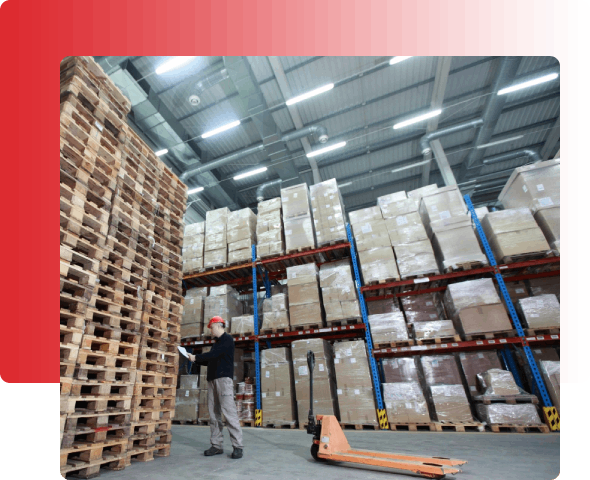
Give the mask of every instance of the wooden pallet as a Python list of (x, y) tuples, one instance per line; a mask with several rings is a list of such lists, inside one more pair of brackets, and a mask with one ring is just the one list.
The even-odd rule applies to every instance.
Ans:
[(543, 424), (535, 425), (525, 425), (503, 424), (492, 424), (487, 426), (492, 432), (497, 433), (550, 433), (551, 431), (549, 426)]
[(326, 321), (327, 326), (330, 327), (341, 326), (354, 325), (359, 323), (363, 323), (361, 317), (352, 317), (350, 318), (343, 319), (328, 321)]
[(490, 332), (475, 334), (464, 335), (465, 341), (485, 340), (489, 340), (498, 339), (517, 336), (517, 330), (506, 330), (504, 331), (494, 332)]
[(357, 430), (379, 430), (380, 428), (378, 424), (356, 424), (340, 422), (340, 425), (343, 430), (348, 430), (352, 429)]
[(83, 468), (85, 463), (87, 467), (95, 462), (107, 461), (121, 458), (121, 456), (127, 452), (127, 438), (112, 440), (107, 442), (95, 444), (74, 443), (73, 447), (60, 450), (60, 469), (62, 474)]
[(553, 257), (555, 256), (552, 250), (548, 250), (546, 251), (526, 253), (522, 254), (503, 257), (500, 263), (503, 264), (508, 264), (540, 259)]
[(265, 428), (284, 429), (295, 429), (297, 425), (296, 422), (287, 423), (279, 424), (271, 423), (263, 424), (264, 429)]
[(299, 331), (303, 331), (313, 329), (318, 329), (323, 328), (323, 324), (319, 324), (315, 323), (317, 324), (301, 325), (291, 326), (291, 332)]
[[(78, 380), (95, 380), (107, 382), (113, 382), (132, 383), (135, 381), (137, 374), (136, 368), (128, 367), (120, 367), (107, 365), (105, 360), (105, 365), (95, 364), (80, 364), (79, 360), (77, 364), (75, 366), (75, 370), (73, 374), (74, 378)], [(100, 357), (95, 361), (101, 362)], [(86, 360), (83, 357), (81, 360)]]
[(531, 329), (526, 329), (525, 331), (527, 336), (548, 335), (556, 335), (560, 334), (560, 328), (561, 327), (558, 326), (554, 327), (541, 328)]
[(440, 273), (437, 269), (436, 271), (424, 272), (419, 274), (411, 275), (406, 275), (408, 276), (401, 275), (401, 279), (404, 280), (417, 280), (421, 279), (430, 278), (430, 277), (440, 275)]
[(445, 336), (425, 339), (416, 339), (416, 345), (429, 345), (433, 344), (452, 343), (456, 343), (461, 341), (461, 337), (458, 335), (453, 335), (449, 336)]
[(485, 429), (483, 424), (474, 422), (464, 423), (445, 423), (435, 422), (434, 424), (436, 432), (460, 432), (464, 433), (475, 432), (483, 432)]
[(242, 428), (245, 427), (254, 427), (255, 425), (255, 420), (240, 420), (240, 425)]
[(118, 413), (125, 413), (131, 410), (132, 396), (121, 396), (113, 395), (100, 397), (92, 395), (83, 395), (77, 396), (71, 395), (61, 395), (60, 402), (60, 413), (64, 414), (77, 413), (97, 413), (101, 412)]
[(435, 424), (433, 423), (391, 423), (390, 421), (389, 426), (390, 430), (395, 431), (414, 431), (418, 432), (425, 431), (436, 431)]
[(413, 346), (415, 343), (415, 341), (410, 339), (411, 340), (406, 340), (394, 342), (374, 343), (374, 349), (380, 349), (393, 348), (402, 347)]
[(252, 331), (251, 332), (233, 333), (231, 333), (231, 336), (235, 339), (243, 337), (252, 337), (256, 334)]
[(73, 458), (69, 460), (67, 466), (60, 470), (61, 475), (65, 478), (69, 476), (77, 478), (88, 479), (94, 478), (100, 475), (100, 470), (103, 468), (110, 470), (119, 471), (125, 469), (126, 465), (126, 454), (121, 454), (117, 456), (110, 456), (106, 458), (90, 462), (81, 461)]
[(510, 395), (506, 396), (494, 395), (478, 395), (472, 397), (474, 401), (488, 405), (495, 403), (503, 403), (512, 405), (521, 404), (538, 404), (538, 398), (534, 395), (523, 394), (521, 395)]
[(71, 448), (75, 445), (89, 445), (108, 442), (129, 437), (131, 427), (128, 425), (109, 425), (105, 427), (93, 427), (83, 426), (70, 430), (64, 430), (61, 445), (61, 449)]
[(466, 262), (450, 266), (444, 269), (444, 273), (446, 274), (454, 272), (467, 271), (474, 269), (478, 269), (487, 266), (487, 262), (479, 261), (474, 261), (472, 262)]
[(276, 334), (287, 333), (291, 331), (291, 327), (282, 327), (284, 328), (268, 329), (264, 329), (260, 330), (260, 335), (269, 335)]
[(295, 254), (302, 253), (310, 251), (315, 250), (315, 247), (313, 246), (310, 246), (306, 247), (301, 247), (299, 248), (286, 250), (286, 255), (290, 255)]
[(376, 280), (373, 280), (365, 283), (365, 286), (373, 286), (382, 285), (390, 283), (399, 281), (401, 279), (398, 277), (388, 277), (388, 278)]

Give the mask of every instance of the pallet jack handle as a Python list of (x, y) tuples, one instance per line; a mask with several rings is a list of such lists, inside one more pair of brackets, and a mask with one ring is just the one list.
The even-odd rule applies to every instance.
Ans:
[(315, 356), (313, 351), (309, 350), (307, 354), (307, 361), (309, 370), (310, 378), (310, 407), (308, 417), (307, 434), (315, 434), (316, 430), (315, 419), (313, 413), (313, 373), (315, 365)]

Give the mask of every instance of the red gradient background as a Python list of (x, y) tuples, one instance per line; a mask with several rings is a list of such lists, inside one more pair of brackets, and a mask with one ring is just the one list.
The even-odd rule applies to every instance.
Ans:
[[(2, 147), (2, 259), (0, 375), (5, 382), (54, 383), (59, 382), (57, 328), (54, 319), (58, 308), (57, 289), (57, 155), (59, 126), (57, 116), (59, 60), (68, 55), (470, 55), (558, 55), (560, 39), (554, 25), (567, 7), (567, 2), (561, 2), (559, 11), (553, 1), (488, 1), (468, 0), (446, 1), (326, 0), (192, 1), (186, 0), (46, 1), (8, 0), (0, 6), (0, 32), (2, 111), (1, 143)], [(568, 74), (562, 64), (562, 77)]]

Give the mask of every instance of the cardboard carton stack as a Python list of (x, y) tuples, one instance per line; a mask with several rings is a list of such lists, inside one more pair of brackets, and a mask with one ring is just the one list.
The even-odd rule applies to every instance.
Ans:
[(539, 363), (540, 370), (542, 375), (550, 397), (553, 404), (559, 413), (560, 411), (560, 361), (541, 360)]
[(425, 195), (427, 195), (436, 192), (438, 188), (437, 184), (432, 184), (407, 192), (407, 198), (411, 198), (415, 199), (419, 204), (421, 199)]
[(184, 240), (182, 252), (183, 268), (183, 274), (189, 274), (198, 272), (202, 269), (204, 264), (203, 262), (205, 238), (205, 222), (201, 222), (186, 226), (184, 236)]
[(383, 396), (388, 418), (389, 424), (426, 423), (430, 422), (428, 407), (420, 382), (419, 371), (417, 367), (417, 356), (407, 358), (395, 358), (383, 359), (384, 382), (382, 386)]
[(233, 317), (231, 320), (231, 327), (230, 331), (232, 335), (244, 336), (254, 333), (254, 315), (245, 315), (243, 316)]
[(321, 183), (310, 186), (310, 192), (313, 220), (318, 247), (347, 241), (347, 235), (344, 218), (344, 210), (343, 203), (337, 183), (335, 179), (331, 179)]
[(449, 423), (466, 423), (473, 422), (473, 418), (469, 402), (464, 388), (462, 382), (457, 363), (454, 356), (450, 355), (440, 355), (436, 356), (424, 356), (420, 358), (422, 369), (424, 373), (424, 379), (428, 389), (428, 398), (436, 415), (438, 422)]
[(231, 318), (243, 315), (243, 306), (238, 298), (238, 294), (230, 285), (210, 287), (210, 295), (204, 299), (204, 323), (208, 323), (211, 318), (218, 315), (226, 321), (226, 331), (231, 331)]
[(377, 345), (388, 345), (400, 342), (408, 342), (409, 338), (407, 326), (402, 312), (399, 310), (391, 313), (369, 315), (368, 318), (373, 342), (376, 348), (381, 348)]
[(309, 325), (317, 325), (322, 326), (323, 322), (322, 317), (322, 311), (320, 295), (318, 283), (318, 268), (315, 263), (300, 265), (287, 268), (287, 280), (289, 300), (289, 314), (291, 327), (295, 327)]
[(329, 326), (333, 322), (337, 322), (345, 320), (360, 319), (361, 315), (360, 310), (357, 291), (353, 282), (352, 271), (349, 259), (336, 262), (322, 264), (319, 273), (320, 285), (322, 292), (323, 304), (326, 315), (326, 321)]
[(496, 396), (501, 397), (519, 395), (522, 393), (517, 385), (511, 372), (500, 369), (490, 369), (478, 375), (479, 389), (486, 396)]
[(560, 304), (557, 300), (556, 296), (551, 294), (547, 294), (521, 299), (518, 302), (518, 307), (525, 326), (530, 329), (560, 328)]
[(264, 258), (275, 256), (280, 256), (284, 254), (284, 244), (282, 214), (282, 206), (281, 197), (266, 200), (258, 203), (258, 210), (256, 227), (257, 249), (257, 257)]
[(228, 208), (223, 208), (209, 211), (206, 214), (204, 257), (204, 268), (222, 267), (227, 264), (227, 223), (230, 212)]
[(419, 322), (412, 324), (412, 330), (415, 340), (423, 340), (436, 338), (453, 337), (457, 335), (453, 322), (450, 320), (438, 320), (440, 321)]
[(314, 415), (334, 415), (339, 419), (338, 406), (336, 399), (336, 387), (332, 346), (324, 340), (319, 339), (296, 340), (291, 345), (291, 350), (299, 425), (301, 427), (307, 424), (310, 404), (310, 379), (307, 361), (307, 353), (310, 349), (315, 354), (315, 364), (313, 385)]
[(363, 282), (366, 285), (384, 280), (399, 280), (399, 274), (386, 224), (381, 213), (381, 209), (377, 206), (348, 213), (361, 266)]
[(199, 394), (199, 375), (182, 375), (180, 378), (180, 385), (176, 392), (176, 403), (174, 420), (185, 422), (197, 422), (198, 418)]
[(473, 396), (478, 394), (478, 383), (477, 376), (482, 374), (491, 369), (501, 369), (502, 367), (497, 354), (495, 350), (488, 350), (490, 351), (472, 352), (463, 352), (459, 353), (459, 359), (469, 390), (469, 394)]
[(507, 208), (517, 208), (524, 207), (530, 209), (536, 221), (543, 232), (551, 248), (558, 254), (560, 250), (560, 160), (550, 160), (515, 169), (499, 196), (499, 201)]
[(287, 347), (284, 348), (275, 348), (261, 351), (261, 390), (263, 417), (262, 421), (264, 425), (295, 425), (297, 420), (296, 415), (294, 390), (293, 367), (291, 360), (291, 350)]
[[(505, 285), (512, 303), (516, 306), (519, 299), (528, 298), (529, 294), (527, 286), (525, 281), (519, 281), (515, 282), (504, 283)], [(498, 286), (496, 286), (497, 291), (499, 296), (505, 305), (505, 300)]]
[(397, 303), (397, 301), (392, 298), (380, 300), (372, 301), (367, 301), (366, 304), (368, 312), (368, 315), (381, 314), (389, 313), (393, 313), (399, 310)]
[(482, 227), (497, 262), (505, 263), (515, 256), (533, 253), (547, 253), (550, 248), (541, 230), (537, 224), (528, 208), (517, 208), (487, 213), (482, 222)]
[(366, 347), (364, 340), (338, 342), (334, 344), (334, 360), (337, 388), (337, 395), (341, 422), (347, 424), (378, 425), (376, 413), (375, 399)]
[(419, 211), (431, 241), (441, 271), (446, 271), (456, 269), (463, 265), (477, 264), (486, 265), (488, 261), (481, 249), (471, 224), (471, 219), (459, 190), (458, 186), (447, 186), (422, 196), (420, 203)]
[(381, 209), (394, 251), (400, 275), (402, 279), (415, 276), (434, 274), (440, 274), (431, 244), (418, 211), (418, 203), (415, 198), (401, 198), (406, 192), (399, 192), (378, 198), (378, 204)]
[(497, 424), (514, 425), (537, 425), (542, 424), (535, 404), (522, 404), (514, 405), (502, 403), (494, 403), (490, 405), (477, 404), (476, 408), (478, 417), (483, 421), (491, 425)]
[(483, 333), (508, 331), (512, 329), (512, 325), (504, 307), (496, 291), (493, 280), (489, 279), (481, 279), (457, 283), (449, 285), (444, 296), (444, 301), (447, 313), (454, 323), (457, 330), (463, 335), (479, 334)]
[(283, 329), (284, 331), (289, 329), (290, 325), (289, 316), (289, 296), (285, 293), (281, 293), (279, 294), (273, 294), (271, 298), (264, 299), (263, 306), (263, 321), (261, 329), (263, 332)]
[(184, 313), (183, 314), (181, 326), (181, 338), (199, 337), (203, 334), (204, 320), (204, 305), (207, 294), (208, 287), (200, 287), (187, 290), (185, 297)]
[(530, 279), (528, 282), (530, 289), (531, 294), (534, 296), (549, 294), (555, 294), (559, 302), (560, 296), (560, 278), (558, 275), (553, 277), (539, 278), (534, 279)]
[(252, 261), (252, 245), (256, 243), (256, 232), (257, 218), (251, 209), (247, 208), (231, 212), (228, 217), (227, 226), (228, 260), (228, 264), (238, 264)]
[(414, 323), (440, 321), (446, 319), (444, 308), (439, 293), (433, 293), (429, 294), (426, 294), (407, 296), (401, 298), (401, 304), (408, 325), (413, 325)]
[(284, 232), (286, 244), (286, 253), (292, 253), (316, 248), (316, 243), (310, 206), (309, 191), (307, 184), (301, 184), (286, 188), (281, 189), (281, 197), (284, 225)]

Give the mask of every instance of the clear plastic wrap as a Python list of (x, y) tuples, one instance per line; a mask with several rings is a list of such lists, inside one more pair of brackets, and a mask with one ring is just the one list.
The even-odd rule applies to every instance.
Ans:
[(238, 295), (237, 291), (232, 287), (230, 285), (224, 284), (225, 285), (214, 286), (210, 287), (209, 295), (212, 296), (227, 295), (231, 295), (237, 297)]
[(520, 299), (518, 303), (519, 310), (527, 328), (531, 329), (542, 328), (549, 328), (554, 327), (559, 328), (560, 324), (560, 305), (555, 295), (549, 294)]
[(391, 240), (385, 221), (381, 219), (373, 219), (375, 220), (366, 221), (361, 223), (353, 224), (352, 231), (355, 239), (355, 243), (357, 251), (360, 252), (376, 248), (391, 247)]
[(288, 296), (285, 294), (273, 294), (272, 298), (265, 299), (263, 306), (263, 317), (262, 330), (270, 330), (285, 329), (290, 326), (288, 307)]
[(231, 242), (228, 243), (228, 252), (231, 253), (235, 251), (244, 250), (249, 250), (251, 253), (251, 246), (253, 242), (253, 238), (245, 238), (247, 239), (238, 240)]
[(479, 242), (471, 225), (471, 218), (467, 215), (452, 217), (448, 219), (433, 221), (427, 227), (427, 231), (431, 237), (433, 249), (441, 270), (452, 269), (456, 269), (463, 264), (478, 263), (484, 265), (488, 264), (487, 258), (481, 249)]
[(539, 363), (540, 370), (552, 402), (559, 412), (560, 410), (560, 361), (541, 360)]
[(511, 372), (500, 369), (490, 369), (477, 375), (478, 380), (480, 387), (480, 391), (487, 396), (508, 396), (526, 394), (526, 392), (518, 387)]
[(397, 301), (392, 298), (382, 300), (372, 301), (366, 300), (366, 305), (368, 310), (368, 314), (371, 315), (391, 313), (398, 311)]
[(384, 382), (393, 384), (411, 382), (420, 383), (420, 372), (418, 368), (418, 363), (419, 357), (402, 357), (398, 358), (384, 358), (382, 361), (384, 377)]
[(316, 247), (315, 238), (311, 215), (283, 220), (284, 222), (284, 230), (286, 247), (286, 251), (289, 252), (295, 251), (301, 249), (313, 249)]
[(255, 232), (247, 229), (237, 229), (233, 230), (228, 230), (227, 237), (228, 247), (228, 251), (238, 250), (251, 247), (252, 244), (256, 243), (256, 237)]
[(228, 230), (247, 229), (254, 232), (256, 228), (257, 216), (250, 208), (246, 208), (230, 212), (227, 218), (227, 226)]
[(314, 303), (320, 303), (320, 298), (319, 289), (317, 283), (307, 283), (287, 287), (289, 288), (289, 303), (291, 308), (296, 306)]
[(430, 423), (430, 418), (427, 403), (420, 385), (418, 382), (409, 382), (405, 383), (382, 383), (383, 398), (387, 412), (388, 421), (393, 424), (408, 423)]
[[(407, 202), (408, 198), (405, 191), (401, 191), (393, 194), (383, 196), (377, 198), (377, 203), (381, 210), (382, 215), (384, 219), (395, 217), (397, 215), (407, 213), (411, 211), (417, 211), (418, 203), (415, 199), (410, 199), (410, 202)], [(401, 207), (403, 209), (401, 213), (397, 213)], [(404, 206), (405, 203), (408, 206)], [(407, 210), (409, 206), (410, 210)]]
[(440, 188), (433, 192), (424, 194), (420, 201), (419, 211), (425, 224), (429, 224), (438, 220), (445, 220), (454, 217), (460, 217), (465, 216), (467, 209), (461, 193), (459, 187), (455, 185)]
[(414, 243), (394, 246), (394, 250), (400, 275), (402, 279), (421, 275), (440, 274), (439, 269), (430, 240), (427, 239), (422, 241), (418, 241)]
[(541, 229), (547, 241), (554, 252), (558, 255), (560, 254), (560, 206), (548, 208), (540, 210), (535, 213), (534, 217), (538, 225)]
[(274, 348), (263, 350), (261, 351), (260, 356), (261, 366), (262, 368), (284, 364), (291, 364), (291, 352), (290, 348), (286, 347), (282, 347), (278, 348)]
[(206, 223), (207, 225), (216, 223), (227, 224), (227, 220), (231, 212), (230, 212), (229, 208), (226, 207), (214, 210), (210, 210), (206, 212)]
[(194, 258), (183, 260), (183, 274), (189, 274), (194, 273), (199, 271), (203, 268), (204, 264), (204, 259), (205, 258), (201, 257)]
[(388, 194), (377, 198), (377, 205), (380, 207), (386, 206), (392, 203), (399, 202), (408, 198), (405, 191), (399, 191), (394, 193)]
[(218, 250), (227, 248), (227, 231), (215, 233), (207, 233), (205, 237), (205, 241), (204, 248), (205, 252), (210, 251)]
[[(231, 319), (234, 317), (238, 317), (243, 315), (243, 304), (238, 300), (237, 295), (232, 293), (228, 294), (210, 296), (205, 299), (205, 303), (204, 324), (208, 323), (211, 318), (218, 315), (226, 321), (226, 330), (231, 332)], [(211, 287), (212, 290), (218, 287)]]
[(477, 415), (481, 421), (490, 424), (525, 425), (537, 425), (542, 424), (535, 404), (519, 404), (515, 405), (500, 403), (495, 403), (490, 405), (476, 404)]
[(275, 198), (269, 199), (258, 203), (258, 217), (259, 217), (268, 213), (279, 211), (280, 212), (282, 208), (282, 204), (280, 196)]
[(408, 332), (403, 313), (398, 311), (393, 313), (385, 314), (369, 315), (368, 317), (372, 338), (374, 344), (386, 344), (390, 342), (395, 342), (406, 341), (409, 339)]
[(315, 326), (313, 325), (323, 326), (323, 320), (321, 304), (319, 303), (311, 303), (304, 305), (298, 305), (294, 306), (290, 305), (289, 316), (291, 326), (308, 326), (306, 325)]
[(354, 225), (368, 222), (372, 222), (374, 220), (383, 220), (380, 207), (376, 206), (350, 212), (348, 214), (350, 222), (354, 228)]
[(424, 356), (420, 357), (420, 360), (425, 381), (427, 385), (461, 385), (462, 383), (461, 377), (455, 357), (451, 355), (438, 355), (436, 356)]
[(231, 320), (231, 335), (242, 335), (254, 332), (254, 315), (245, 315), (243, 316), (233, 317)]
[(462, 384), (457, 385), (438, 385), (429, 387), (430, 397), (432, 401), (438, 422), (449, 423), (469, 423), (474, 421), (471, 411), (470, 405)]
[(382, 280), (399, 280), (400, 278), (392, 247), (390, 246), (383, 248), (376, 248), (360, 252), (359, 255), (363, 280), (365, 285)]
[(446, 319), (444, 310), (439, 293), (432, 293), (430, 294), (424, 294), (401, 297), (402, 308), (406, 318), (406, 322), (410, 325), (417, 322), (428, 322)]
[(184, 238), (200, 235), (204, 235), (205, 233), (205, 222), (200, 222), (191, 224), (185, 226), (184, 234)]
[(450, 318), (456, 317), (464, 308), (501, 303), (495, 287), (494, 283), (492, 279), (480, 279), (455, 283), (449, 285), (444, 295), (444, 301), (447, 313)]
[(401, 227), (422, 224), (423, 222), (419, 213), (419, 205), (415, 198), (408, 198), (408, 199), (393, 203), (386, 206), (381, 206), (382, 213), (383, 217), (390, 226), (394, 226)]
[(472, 395), (477, 395), (478, 391), (478, 384), (477, 375), (484, 373), (491, 369), (501, 369), (502, 367), (496, 351), (494, 350), (488, 350), (490, 351), (472, 352), (462, 352), (458, 354), (459, 359), (469, 390)]
[(422, 222), (420, 216), (416, 213), (409, 213), (411, 214), (401, 215), (385, 220), (385, 224), (389, 235), (392, 246), (414, 243), (419, 241), (428, 240), (428, 236)]
[(352, 277), (352, 271), (350, 266), (349, 259), (336, 262), (323, 264), (321, 267), (319, 276), (322, 289), (322, 294), (324, 309), (326, 313), (326, 320), (327, 322), (356, 318), (360, 318), (360, 310), (357, 293)]
[(438, 186), (436, 184), (432, 184), (407, 192), (407, 197), (415, 199), (419, 204), (422, 197), (429, 194), (436, 192), (438, 190)]
[(281, 189), (281, 197), (283, 217), (285, 221), (303, 216), (307, 217), (311, 217), (311, 212), (309, 200), (309, 190), (307, 184), (301, 184)]
[(330, 324), (329, 322), (358, 319), (360, 323), (361, 316), (359, 302), (355, 299), (350, 301), (333, 302), (329, 303), (324, 302), (324, 308), (326, 315), (326, 321)]
[(453, 336), (457, 334), (452, 321), (450, 320), (440, 320), (438, 321), (418, 322), (413, 324), (412, 327), (414, 338), (418, 340), (442, 337)]
[(319, 270), (315, 262), (306, 264), (289, 267), (286, 269), (287, 273), (287, 282), (288, 286), (292, 286), (307, 283), (317, 283), (319, 274)]
[(530, 209), (534, 213), (541, 209), (560, 205), (560, 159), (556, 160), (551, 160), (516, 168), (513, 172), (498, 198), (505, 208), (512, 208), (525, 207)]
[(251, 261), (252, 257), (252, 251), (250, 247), (245, 249), (230, 251), (228, 254), (228, 263), (231, 264)]
[(332, 179), (310, 186), (310, 197), (314, 224), (318, 245), (321, 246), (337, 241), (345, 241), (347, 237), (344, 221), (344, 209), (342, 200), (338, 186), (335, 179)]
[(205, 222), (193, 224), (186, 227), (183, 242), (182, 256), (183, 264), (183, 273), (187, 274), (199, 271), (203, 268), (204, 247), (205, 239), (204, 231), (205, 227)]
[(204, 268), (216, 267), (221, 266), (225, 266), (227, 263), (227, 248), (224, 248), (216, 250), (205, 251), (204, 260)]

